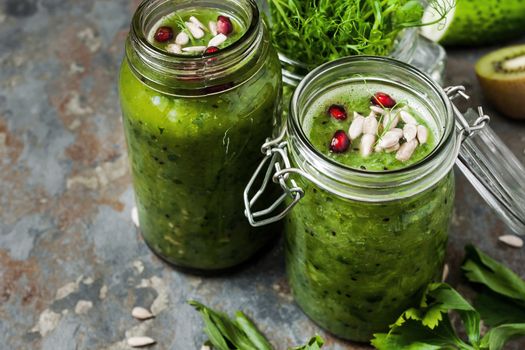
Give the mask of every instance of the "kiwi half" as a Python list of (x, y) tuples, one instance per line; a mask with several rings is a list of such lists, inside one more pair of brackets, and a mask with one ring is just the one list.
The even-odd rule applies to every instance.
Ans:
[(501, 49), (490, 53), (479, 60), (475, 67), (477, 76), (480, 82), (483, 91), (487, 99), (503, 114), (509, 117), (519, 119), (525, 119), (525, 45), (518, 45)]

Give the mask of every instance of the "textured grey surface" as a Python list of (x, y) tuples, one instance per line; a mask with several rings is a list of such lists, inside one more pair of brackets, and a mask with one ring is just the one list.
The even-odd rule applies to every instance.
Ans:
[[(43, 349), (48, 350), (91, 349), (127, 349), (124, 340), (128, 335), (146, 334), (158, 340), (155, 349), (199, 349), (205, 338), (199, 316), (184, 302), (190, 298), (196, 298), (212, 306), (226, 310), (242, 309), (254, 317), (278, 349), (301, 343), (320, 330), (304, 316), (293, 302), (284, 276), (282, 250), (279, 246), (250, 266), (230, 276), (203, 278), (182, 274), (166, 266), (148, 251), (129, 218), (133, 200), (119, 111), (116, 84), (117, 71), (131, 14), (139, 1), (121, 0), (0, 0), (0, 349)], [(460, 282), (458, 269), (466, 242), (474, 242), (525, 276), (525, 251), (505, 247), (497, 243), (498, 236), (509, 232), (463, 178), (459, 176), (456, 209), (449, 248), (450, 282), (456, 285)], [(448, 77), (451, 82), (465, 84), (471, 89), (474, 104), (483, 102), (471, 66), (482, 52), (475, 50), (451, 52)], [(492, 112), (494, 129), (505, 139), (521, 161), (525, 161), (525, 124), (501, 118)], [(158, 315), (155, 319), (140, 323), (129, 315), (135, 304), (150, 308)], [(366, 347), (337, 340), (321, 332), (328, 341), (327, 349), (366, 349)], [(525, 342), (508, 348), (523, 349)]]

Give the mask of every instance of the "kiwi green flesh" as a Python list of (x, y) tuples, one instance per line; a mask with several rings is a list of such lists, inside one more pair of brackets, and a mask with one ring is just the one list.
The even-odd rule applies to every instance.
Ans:
[(488, 79), (497, 80), (518, 81), (523, 80), (525, 85), (525, 45), (519, 45), (501, 49), (488, 54), (480, 59), (476, 66), (476, 71), (479, 76)]

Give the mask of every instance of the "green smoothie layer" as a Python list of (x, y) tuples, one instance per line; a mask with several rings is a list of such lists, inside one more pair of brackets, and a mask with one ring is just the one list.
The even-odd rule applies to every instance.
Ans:
[[(399, 91), (389, 94), (395, 103), (395, 107), (391, 108), (372, 104), (371, 100), (377, 91), (384, 91), (385, 87), (372, 84), (367, 84), (366, 88), (347, 86), (338, 88), (329, 92), (313, 103), (305, 119), (304, 130), (312, 145), (323, 154), (337, 162), (355, 169), (374, 171), (380, 171), (400, 169), (419, 162), (425, 158), (436, 147), (436, 137), (432, 131), (435, 127), (428, 118), (428, 114), (420, 104), (410, 103), (406, 95)], [(387, 134), (387, 127), (403, 129), (407, 124), (397, 115), (399, 122), (393, 125), (394, 121), (389, 125), (384, 126), (385, 118), (395, 118), (397, 113), (402, 110), (411, 115), (417, 123), (428, 130), (427, 142), (418, 145), (409, 159), (405, 161), (401, 161), (396, 158), (397, 150), (390, 150), (380, 149), (381, 138)], [(361, 143), (365, 133), (361, 132), (357, 138), (352, 139), (349, 133), (351, 126), (356, 119), (357, 114), (365, 118), (371, 114), (371, 107), (378, 107), (388, 112), (390, 117), (375, 112), (375, 118), (378, 125), (378, 130), (375, 134), (372, 153), (366, 157), (361, 154)], [(351, 140), (348, 149), (342, 152), (335, 152), (330, 148), (333, 135), (338, 130), (343, 130)], [(344, 120), (331, 117), (329, 110), (332, 105), (344, 109), (347, 116)], [(407, 140), (400, 138), (399, 144), (400, 146)]]
[(235, 18), (224, 14), (214, 9), (210, 9), (194, 8), (170, 14), (160, 19), (152, 28), (148, 38), (151, 44), (160, 49), (173, 53), (189, 55), (200, 55), (205, 52), (210, 54), (216, 52), (215, 50), (205, 51), (211, 47), (221, 50), (237, 41), (242, 37), (246, 30), (242, 23)]

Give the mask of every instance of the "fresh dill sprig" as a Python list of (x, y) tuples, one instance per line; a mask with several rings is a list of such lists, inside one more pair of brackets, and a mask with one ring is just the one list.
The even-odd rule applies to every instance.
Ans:
[(275, 44), (281, 53), (292, 59), (303, 63), (312, 68), (321, 64), (341, 57), (355, 55), (372, 55), (385, 56), (391, 53), (401, 31), (408, 28), (413, 28), (431, 24), (442, 20), (455, 5), (455, 0), (429, 0), (427, 5), (433, 7), (438, 14), (438, 18), (433, 23), (422, 23), (424, 8), (420, 1), (415, 0), (268, 0), (271, 14), (271, 26)]

